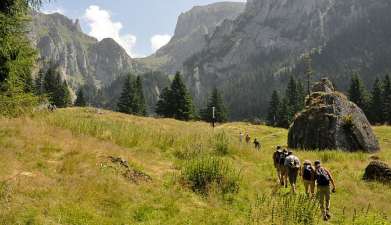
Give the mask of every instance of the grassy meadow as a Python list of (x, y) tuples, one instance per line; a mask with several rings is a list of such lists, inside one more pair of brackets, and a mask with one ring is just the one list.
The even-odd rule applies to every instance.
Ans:
[[(293, 195), (278, 185), (272, 159), (272, 154), (276, 146), (286, 144), (287, 130), (241, 123), (227, 123), (212, 129), (209, 124), (201, 122), (184, 122), (168, 119), (143, 118), (89, 108), (70, 108), (51, 113), (37, 113), (27, 117), (12, 119), (0, 118), (0, 224), (89, 224), (93, 225), (128, 224), (326, 224), (391, 224), (391, 185), (364, 182), (362, 178), (365, 168), (374, 156), (391, 165), (391, 127), (374, 127), (383, 150), (376, 154), (348, 153), (338, 151), (316, 152), (295, 151), (301, 160), (308, 159), (312, 160), (320, 159), (333, 174), (337, 184), (337, 193), (332, 195), (331, 220), (327, 223), (322, 221), (316, 201), (308, 199), (301, 194)], [(239, 143), (239, 131), (246, 132), (262, 141), (262, 149), (258, 152), (250, 145)], [(135, 182), (124, 175), (125, 167), (110, 160), (110, 156), (127, 160), (130, 171), (138, 171), (132, 175), (136, 181), (141, 173), (152, 178)], [(298, 187), (299, 193), (303, 193), (303, 186), (300, 179)]]

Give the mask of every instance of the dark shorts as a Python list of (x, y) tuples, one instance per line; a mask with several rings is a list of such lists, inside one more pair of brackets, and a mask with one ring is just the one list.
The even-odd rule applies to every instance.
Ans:
[(288, 178), (290, 183), (292, 184), (296, 184), (297, 179), (298, 175), (299, 168), (286, 168), (287, 170)]

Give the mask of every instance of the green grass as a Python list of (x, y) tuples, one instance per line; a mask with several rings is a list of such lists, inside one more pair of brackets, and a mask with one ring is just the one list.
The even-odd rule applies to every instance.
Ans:
[[(71, 108), (51, 113), (35, 114), (30, 117), (11, 119), (0, 119), (0, 224), (192, 224), (323, 224), (315, 202), (300, 195), (292, 196), (287, 189), (279, 187), (271, 158), (275, 146), (286, 144), (287, 130), (240, 123), (228, 123), (212, 129), (209, 124), (198, 122), (182, 122), (169, 119), (143, 118), (105, 111), (101, 114), (90, 108), (81, 109)], [(332, 195), (332, 218), (329, 224), (390, 224), (391, 200), (391, 186), (378, 183), (368, 183), (362, 180), (364, 170), (373, 155), (364, 153), (347, 153), (339, 151), (307, 152), (297, 150), (296, 154), (302, 159), (314, 160), (319, 159), (332, 171), (337, 183), (337, 193)], [(128, 161), (132, 168), (151, 177), (150, 181), (133, 182), (123, 176), (120, 168), (109, 160), (109, 156), (120, 157)], [(382, 126), (374, 128), (383, 149), (374, 155), (391, 165), (391, 127)], [(239, 131), (249, 132), (252, 137), (262, 141), (262, 151), (256, 152), (252, 145), (239, 144)], [(303, 194), (303, 186), (299, 181), (298, 191)]]

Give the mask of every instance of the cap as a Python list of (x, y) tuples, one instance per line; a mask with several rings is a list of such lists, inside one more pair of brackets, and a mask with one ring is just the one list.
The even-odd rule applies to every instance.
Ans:
[(320, 165), (321, 163), (321, 161), (320, 160), (316, 160), (314, 163), (314, 165)]

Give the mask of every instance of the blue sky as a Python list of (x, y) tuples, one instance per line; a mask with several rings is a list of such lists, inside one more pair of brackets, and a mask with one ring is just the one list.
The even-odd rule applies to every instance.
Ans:
[[(46, 13), (59, 12), (73, 19), (79, 18), (84, 32), (99, 39), (107, 37), (112, 37), (123, 46), (132, 57), (142, 57), (150, 54), (170, 40), (174, 32), (178, 16), (183, 12), (190, 10), (193, 6), (200, 5), (204, 5), (216, 2), (221, 2), (221, 0), (56, 0), (43, 6), (42, 11)], [(229, 0), (232, 1), (239, 1), (243, 2), (246, 0)]]

